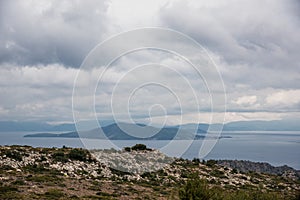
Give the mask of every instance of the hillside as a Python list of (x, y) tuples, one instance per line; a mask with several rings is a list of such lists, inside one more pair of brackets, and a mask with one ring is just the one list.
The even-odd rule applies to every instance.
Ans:
[(149, 149), (141, 145), (119, 151), (113, 149), (107, 150), (94, 150), (90, 152), (84, 149), (68, 148), (35, 148), (27, 146), (8, 146), (0, 147), (0, 199), (190, 199), (191, 195), (198, 195), (200, 199), (238, 199), (299, 199), (300, 186), (299, 177), (294, 169), (287, 167), (281, 168), (273, 173), (272, 168), (268, 164), (269, 173), (260, 173), (261, 169), (265, 164), (241, 161), (234, 161), (236, 168), (232, 168), (233, 164), (228, 161), (216, 161), (212, 160), (206, 161), (177, 159), (168, 157), (156, 150)]

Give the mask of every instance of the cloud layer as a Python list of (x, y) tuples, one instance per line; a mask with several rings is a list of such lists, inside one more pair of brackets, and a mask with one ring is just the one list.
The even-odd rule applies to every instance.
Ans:
[[(170, 28), (189, 35), (207, 49), (219, 69), (224, 81), (227, 97), (227, 121), (259, 119), (270, 120), (274, 119), (299, 118), (300, 106), (300, 39), (300, 5), (296, 0), (280, 1), (239, 1), (235, 0), (225, 1), (192, 1), (178, 0), (170, 2), (166, 1), (154, 1), (148, 5), (133, 0), (124, 5), (124, 1), (71, 1), (8, 1), (2, 0), (0, 6), (0, 120), (21, 120), (72, 121), (72, 96), (73, 84), (82, 61), (91, 49), (111, 35), (134, 28), (153, 26)], [(114, 84), (120, 79), (126, 70), (143, 63), (156, 62), (183, 73), (188, 80), (195, 86), (200, 103), (200, 113), (195, 112), (193, 97), (181, 76), (165, 68), (149, 68), (135, 72), (127, 76), (119, 86), (115, 98), (120, 102), (131, 93), (134, 85), (148, 78), (163, 80), (176, 89), (176, 94), (181, 97), (181, 107), (186, 109), (183, 123), (196, 122), (199, 116), (201, 122), (208, 122), (210, 117), (210, 107), (209, 96), (200, 80), (196, 78), (189, 66), (184, 64), (175, 57), (158, 51), (143, 51), (123, 57), (109, 70), (104, 78), (101, 90), (97, 92), (97, 113), (103, 117), (110, 117), (111, 111), (108, 106)], [(149, 122), (150, 114), (155, 124), (163, 120), (165, 111), (168, 113), (168, 123), (178, 123), (180, 117), (179, 106), (166, 89), (151, 87), (145, 87), (132, 96), (129, 108), (135, 120)], [(104, 67), (100, 67), (89, 71), (81, 71), (84, 75), (79, 88), (84, 91), (91, 81), (97, 81)], [(85, 110), (89, 103), (83, 95), (81, 110)], [(124, 112), (124, 103), (119, 105), (120, 116), (126, 116)], [(89, 119), (92, 113), (85, 113), (84, 118)], [(191, 56), (198, 57), (191, 52)]]

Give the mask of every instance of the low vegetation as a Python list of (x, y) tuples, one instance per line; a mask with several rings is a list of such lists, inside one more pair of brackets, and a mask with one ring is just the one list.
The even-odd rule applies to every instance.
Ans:
[(293, 196), (283, 195), (278, 192), (266, 192), (259, 188), (246, 189), (234, 190), (230, 190), (223, 188), (219, 186), (210, 186), (206, 180), (199, 178), (199, 174), (193, 174), (187, 181), (179, 190), (179, 198), (182, 200), (239, 200), (276, 200), (291, 199), (298, 200), (300, 196)]
[[(159, 170), (155, 171), (136, 174), (118, 170), (107, 166), (94, 158), (90, 152), (84, 149), (74, 148), (34, 148), (26, 146), (6, 146), (0, 148), (0, 199), (96, 199), (154, 199), (201, 200), (233, 200), (237, 199), (250, 200), (295, 200), (300, 199), (300, 186), (299, 177), (293, 175), (293, 171), (286, 171), (280, 175), (263, 173), (251, 171), (244, 171), (226, 166), (220, 165), (218, 161), (213, 160), (203, 161), (196, 159), (191, 160), (177, 159), (172, 163), (167, 165)], [(156, 155), (154, 150), (148, 149), (144, 144), (138, 144), (134, 146), (126, 148), (123, 151), (127, 153), (139, 155)], [(112, 150), (104, 150), (112, 153), (113, 151), (116, 157), (120, 151)], [(241, 162), (244, 169), (247, 162)], [(285, 167), (284, 169), (290, 170), (290, 168)], [(252, 162), (250, 166), (255, 166)], [(237, 164), (238, 160), (233, 163)]]

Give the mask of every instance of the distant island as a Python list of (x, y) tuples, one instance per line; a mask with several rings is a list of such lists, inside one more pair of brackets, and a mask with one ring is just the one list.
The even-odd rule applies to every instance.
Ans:
[[(79, 133), (75, 131), (64, 133), (60, 133), (56, 134), (52, 133), (42, 133), (28, 134), (23, 137), (50, 137), (73, 138), (81, 138), (98, 139), (121, 140), (174, 140), (172, 139), (179, 140), (194, 140), (208, 138), (215, 138), (219, 139), (224, 138), (230, 138), (230, 136), (211, 136), (205, 131), (200, 129), (196, 129), (197, 133), (193, 133), (191, 129), (185, 129), (181, 130), (181, 134), (178, 136), (179, 127), (170, 127), (158, 128), (150, 126), (122, 123), (122, 127), (125, 127), (129, 134), (125, 131), (120, 128), (119, 124), (114, 123), (104, 127), (82, 132), (83, 133)], [(143, 128), (142, 132), (136, 126), (142, 126)], [(136, 137), (132, 135), (141, 135), (141, 137)], [(147, 135), (154, 134), (153, 136), (147, 137)]]

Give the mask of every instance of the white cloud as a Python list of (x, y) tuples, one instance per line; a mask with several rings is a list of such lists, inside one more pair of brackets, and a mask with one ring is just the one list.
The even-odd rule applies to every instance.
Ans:
[(266, 97), (266, 101), (267, 105), (272, 106), (278, 106), (282, 107), (286, 106), (289, 107), (294, 106), (296, 105), (299, 110), (300, 106), (300, 90), (291, 90), (283, 91), (284, 90), (276, 92), (270, 94)]
[(273, 112), (228, 112), (226, 113), (225, 122), (237, 121), (241, 121), (260, 120), (279, 120), (284, 118), (285, 116), (286, 118), (285, 114), (281, 113)]
[(75, 76), (78, 70), (71, 68), (66, 68), (62, 65), (58, 64), (53, 64), (49, 65), (25, 66), (7, 65), (1, 66), (0, 71), (1, 77), (0, 81), (0, 85), (5, 86), (3, 85), (10, 86), (22, 86), (39, 87), (44, 86), (51, 87), (72, 87)]
[(239, 97), (236, 101), (232, 101), (235, 103), (241, 106), (250, 106), (254, 105), (257, 101), (257, 96), (253, 95), (251, 96), (245, 96)]

